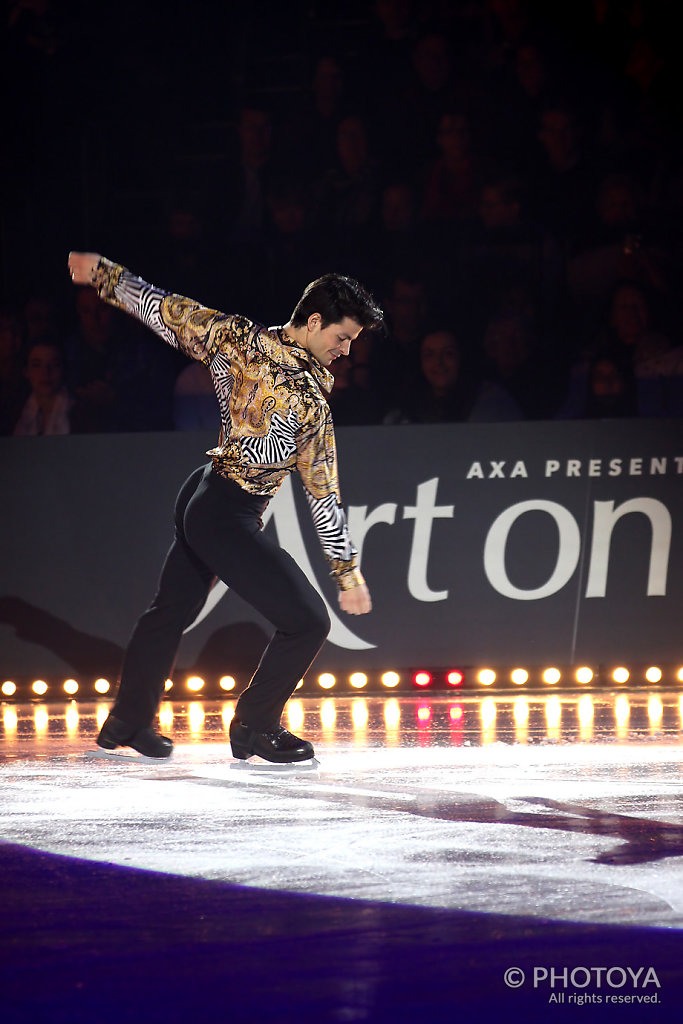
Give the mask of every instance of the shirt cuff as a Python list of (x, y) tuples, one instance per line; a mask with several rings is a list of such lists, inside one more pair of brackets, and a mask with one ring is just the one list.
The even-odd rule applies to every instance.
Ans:
[(331, 574), (340, 590), (344, 591), (353, 589), (364, 584), (365, 582), (363, 575), (357, 567), (354, 560), (350, 561), (335, 560), (331, 564)]
[(94, 271), (92, 283), (96, 290), (99, 297), (105, 301), (116, 302), (116, 298), (114, 290), (124, 270), (123, 267), (103, 257), (101, 257)]

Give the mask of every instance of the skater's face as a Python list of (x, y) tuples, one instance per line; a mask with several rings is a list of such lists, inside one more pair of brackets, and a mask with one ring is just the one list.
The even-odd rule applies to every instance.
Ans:
[(361, 325), (347, 316), (339, 323), (331, 323), (323, 328), (321, 314), (315, 313), (310, 316), (307, 323), (306, 347), (311, 353), (323, 366), (328, 367), (340, 356), (348, 356), (350, 349), (351, 342), (357, 338), (362, 329)]

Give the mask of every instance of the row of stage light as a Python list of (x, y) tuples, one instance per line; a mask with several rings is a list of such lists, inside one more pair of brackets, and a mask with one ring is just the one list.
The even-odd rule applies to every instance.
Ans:
[[(652, 692), (638, 696), (616, 693), (600, 696), (583, 692), (569, 696), (553, 693), (542, 695), (532, 694), (484, 695), (480, 701), (461, 701), (456, 697), (431, 703), (428, 699), (403, 701), (394, 696), (378, 702), (360, 695), (350, 698), (326, 697), (314, 705), (295, 698), (288, 703), (285, 711), (286, 725), (296, 733), (304, 729), (339, 730), (344, 734), (384, 729), (388, 743), (397, 740), (399, 731), (415, 729), (424, 739), (432, 728), (442, 731), (449, 728), (453, 743), (477, 742), (490, 743), (502, 738), (524, 741), (532, 736), (544, 736), (552, 742), (563, 738), (590, 741), (597, 734), (623, 739), (647, 729), (653, 737), (665, 732), (674, 734), (683, 728), (683, 694), (660, 695)], [(47, 704), (4, 706), (0, 714), (0, 729), (6, 742), (30, 737), (91, 735), (102, 726), (109, 710), (104, 703), (96, 705), (94, 725), (90, 711), (81, 716), (76, 701), (49, 712)], [(205, 704), (200, 700), (189, 700), (179, 708), (169, 701), (162, 702), (158, 714), (160, 727), (169, 735), (178, 728), (179, 734), (192, 740), (205, 739), (215, 740), (221, 724), (227, 738), (236, 703), (235, 699), (226, 699), (217, 707), (216, 703)]]
[[(336, 693), (371, 692), (422, 692), (429, 691), (452, 692), (458, 690), (492, 691), (523, 688), (548, 690), (554, 687), (574, 689), (591, 686), (674, 686), (683, 685), (683, 666), (669, 665), (647, 665), (628, 668), (624, 666), (600, 667), (583, 666), (561, 669), (554, 667), (527, 669), (519, 667), (503, 670), (489, 668), (437, 669), (411, 669), (370, 674), (358, 671), (346, 674), (327, 672), (312, 674), (300, 681), (297, 689), (303, 694), (313, 695), (332, 691)], [(70, 678), (63, 681), (30, 680), (21, 682), (6, 679), (0, 686), (2, 700), (61, 699), (69, 698), (90, 700), (110, 697), (116, 685), (106, 678), (85, 682)], [(209, 681), (197, 675), (188, 675), (184, 679), (166, 680), (166, 699), (186, 699), (195, 695), (218, 698), (241, 690), (247, 681), (240, 683), (230, 674)]]

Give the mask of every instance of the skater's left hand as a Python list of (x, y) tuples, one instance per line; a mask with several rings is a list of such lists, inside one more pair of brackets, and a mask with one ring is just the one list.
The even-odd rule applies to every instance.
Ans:
[(369, 591), (366, 585), (362, 584), (349, 590), (341, 591), (339, 595), (339, 601), (341, 609), (349, 614), (358, 615), (370, 612), (372, 608), (372, 603)]

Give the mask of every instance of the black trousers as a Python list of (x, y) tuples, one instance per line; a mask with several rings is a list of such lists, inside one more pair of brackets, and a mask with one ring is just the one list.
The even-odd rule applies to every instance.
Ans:
[(195, 471), (182, 487), (175, 506), (175, 538), (165, 561), (155, 599), (136, 625), (125, 655), (120, 685), (112, 713), (134, 729), (151, 724), (164, 691), (165, 680), (171, 675), (182, 633), (200, 611), (214, 580), (217, 576), (273, 624), (275, 630), (249, 686), (240, 694), (235, 717), (259, 732), (277, 725), (285, 704), (320, 649), (331, 627), (324, 601), (289, 554), (262, 535), (262, 516), (269, 499), (247, 494), (238, 485), (214, 472), (210, 465)]

